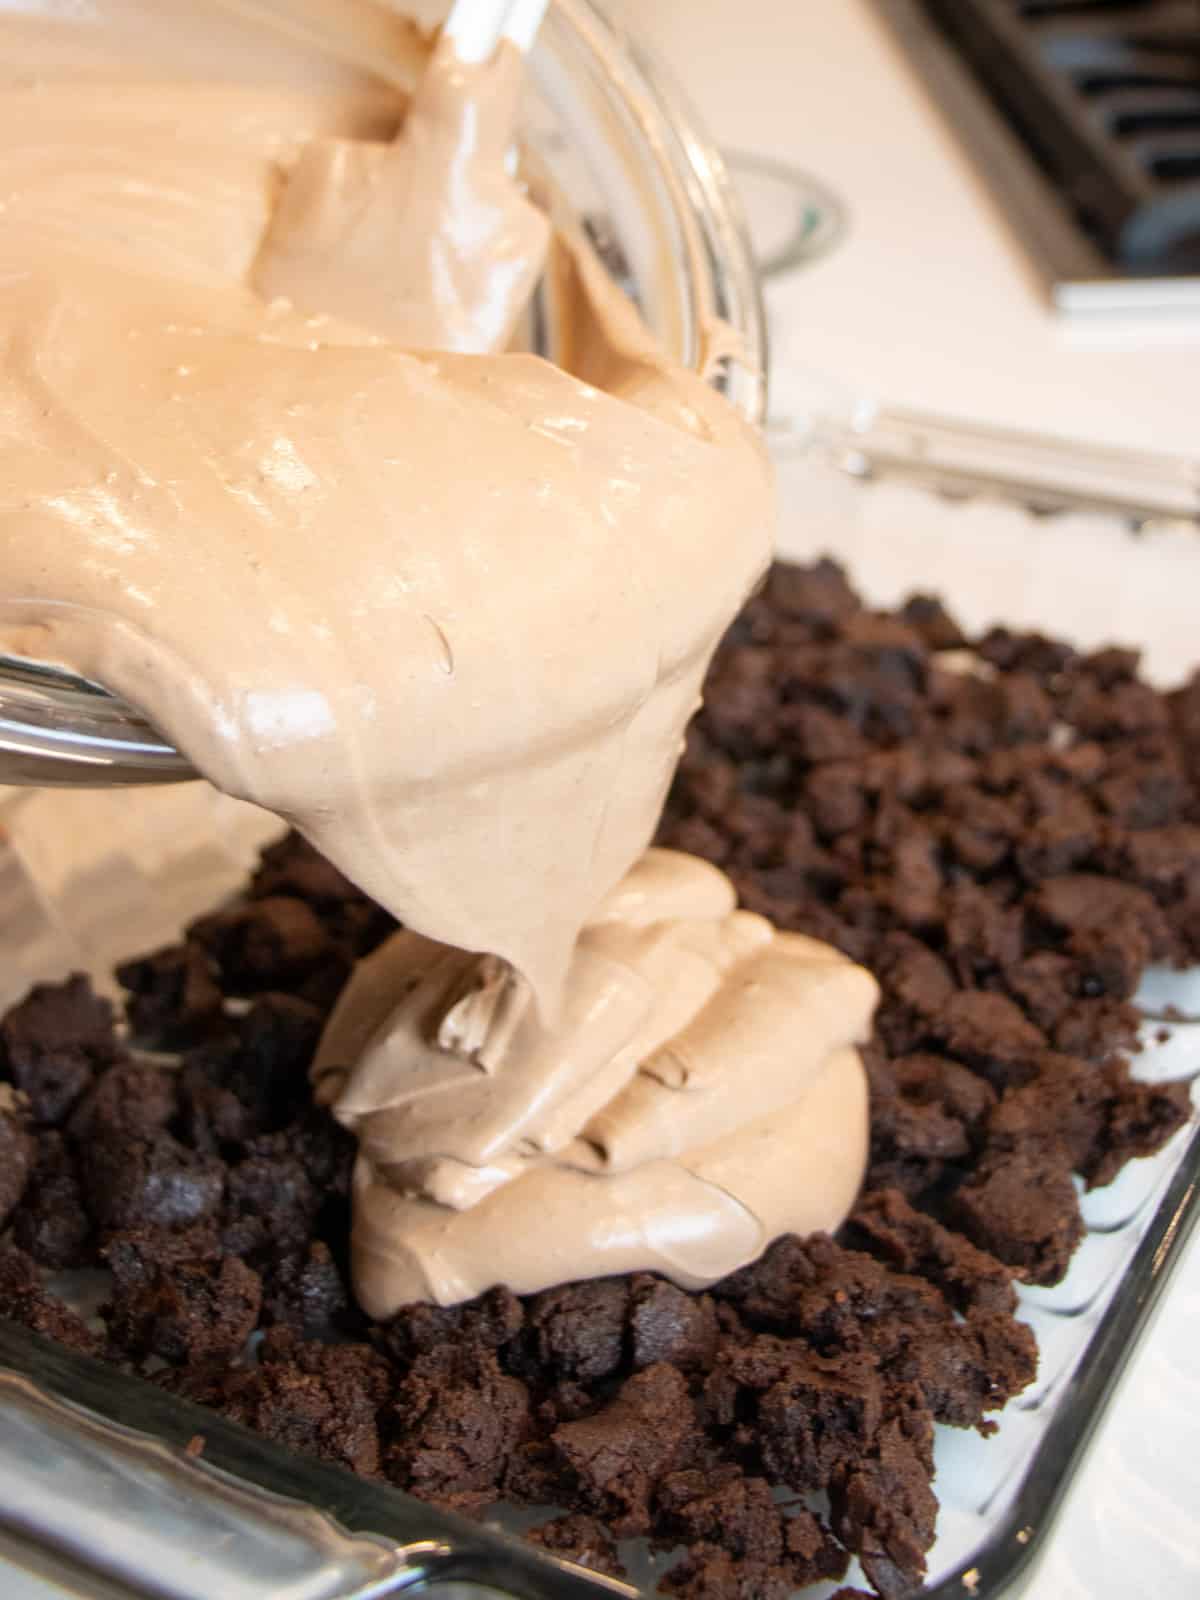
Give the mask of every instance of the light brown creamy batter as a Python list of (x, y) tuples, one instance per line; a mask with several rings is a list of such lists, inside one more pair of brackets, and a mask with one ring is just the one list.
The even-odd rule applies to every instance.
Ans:
[[(776, 1236), (828, 1227), (846, 1215), (861, 1181), (867, 1134), (866, 1077), (854, 1046), (865, 1041), (878, 992), (870, 975), (818, 941), (775, 932), (763, 918), (737, 910), (733, 886), (718, 870), (688, 856), (652, 849), (598, 909), (575, 948), (560, 1023), (546, 1029), (503, 977), (472, 957), (402, 931), (360, 966), (329, 1022), (314, 1070), (318, 1095), (359, 1137), (354, 1258), (357, 1291), (368, 1313), (383, 1318), (416, 1298), (454, 1304), (502, 1280), (518, 1292), (531, 1292), (570, 1278), (652, 1268), (691, 1288), (705, 1285), (753, 1259)], [(488, 1019), (473, 1028), (469, 1012), (482, 1004)]]
[[(321, 1069), (352, 1069), (336, 1109), (364, 1135), (356, 1243), (360, 1289), (376, 1308), (413, 1292), (451, 1300), (501, 1278), (524, 1286), (644, 1263), (701, 1282), (749, 1258), (783, 1227), (834, 1225), (848, 1206), (864, 1160), (861, 1068), (844, 1047), (862, 1037), (872, 998), (860, 983), (837, 1025), (805, 1055), (810, 968), (854, 971), (745, 917), (679, 863), (640, 868), (712, 649), (769, 558), (774, 520), (769, 470), (754, 433), (700, 377), (671, 364), (577, 239), (556, 240), (508, 172), (520, 63), (510, 52), (468, 70), (439, 50), (407, 113), (399, 88), (418, 53), (413, 34), (381, 4), (268, 0), (100, 0), (89, 22), (0, 20), (0, 539), (8, 642), (102, 682), (140, 706), (217, 786), (289, 818), (409, 930), (359, 975), (322, 1051)], [(569, 324), (563, 368), (505, 349), (548, 250)], [(822, 1203), (800, 1182), (793, 1202), (775, 1191), (800, 1152), (837, 1169)], [(695, 1047), (703, 1090), (665, 1064)], [(354, 1010), (369, 993), (369, 1039)]]

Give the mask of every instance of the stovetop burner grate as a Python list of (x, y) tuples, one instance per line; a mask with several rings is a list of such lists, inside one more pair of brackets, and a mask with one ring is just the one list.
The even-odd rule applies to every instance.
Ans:
[(1179, 275), (1200, 272), (1200, 0), (934, 0), (925, 0), (927, 8), (1014, 126), (1042, 168), (1061, 189), (1080, 222), (1108, 260), (1136, 274)]
[[(1200, 304), (1200, 0), (877, 0), (897, 27), (941, 104), (975, 149), (1027, 240), (1049, 262), (1062, 305)], [(1141, 285), (1141, 293), (1110, 293), (1114, 284)]]

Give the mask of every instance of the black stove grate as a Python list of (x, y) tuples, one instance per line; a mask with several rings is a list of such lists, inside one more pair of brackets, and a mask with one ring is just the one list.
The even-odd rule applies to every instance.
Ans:
[(925, 12), (973, 73), (1106, 260), (1130, 276), (1179, 277), (1200, 274), (1200, 0), (922, 0)]

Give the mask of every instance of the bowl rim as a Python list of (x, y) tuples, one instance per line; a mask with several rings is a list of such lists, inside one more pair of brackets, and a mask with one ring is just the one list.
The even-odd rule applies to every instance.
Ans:
[[(555, 0), (552, 23), (566, 27), (596, 64), (638, 132), (645, 156), (653, 163), (671, 208), (670, 222), (687, 250), (679, 277), (684, 289), (684, 364), (706, 377), (754, 427), (765, 421), (768, 355), (765, 304), (741, 201), (723, 156), (667, 70), (631, 29), (617, 20), (604, 0)], [(198, 777), (196, 771), (129, 703), (51, 664), (37, 664), (0, 650), (0, 776), (6, 783), (89, 787), (185, 781)]]
[(639, 122), (647, 150), (655, 159), (671, 200), (675, 223), (685, 244), (691, 337), (682, 358), (712, 383), (752, 425), (761, 425), (766, 417), (770, 350), (762, 276), (756, 263), (748, 221), (730, 166), (671, 70), (633, 28), (617, 20), (607, 0), (554, 0), (553, 17), (566, 22), (600, 62)]

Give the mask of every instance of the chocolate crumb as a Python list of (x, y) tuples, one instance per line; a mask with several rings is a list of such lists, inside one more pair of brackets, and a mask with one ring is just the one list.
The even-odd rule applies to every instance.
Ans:
[(171, 1125), (178, 1114), (178, 1087), (175, 1073), (158, 1067), (125, 1062), (110, 1067), (99, 1076), (74, 1110), (68, 1124), (68, 1132), (76, 1145), (133, 1135), (151, 1138)]
[(934, 1539), (937, 1504), (924, 1462), (897, 1422), (884, 1426), (875, 1450), (839, 1472), (830, 1487), (833, 1528), (839, 1538), (858, 1555), (865, 1574), (884, 1600), (908, 1594), (925, 1577), (925, 1556)]
[(666, 1281), (651, 1277), (636, 1277), (631, 1281), (629, 1320), (633, 1366), (636, 1371), (665, 1361), (683, 1370), (706, 1370), (711, 1364), (717, 1348), (718, 1326), (714, 1303), (706, 1296), (689, 1295)]
[(81, 1163), (86, 1203), (97, 1225), (107, 1230), (139, 1226), (186, 1227), (214, 1214), (221, 1200), (225, 1179), (224, 1166), (214, 1158), (189, 1150), (170, 1134), (162, 1131), (146, 1135), (132, 1132), (116, 1134), (83, 1145)]
[(115, 1060), (119, 1053), (114, 1032), (112, 1006), (96, 995), (85, 976), (76, 975), (61, 984), (40, 984), (0, 1022), (0, 1073), (26, 1095), (33, 1120), (41, 1126), (58, 1126), (90, 1085), (97, 1070)]
[(224, 1021), (223, 998), (213, 961), (197, 943), (188, 940), (117, 968), (117, 979), (131, 995), (126, 1007), (133, 1035), (155, 1048), (170, 1050), (192, 1044), (219, 1029)]
[(625, 1381), (612, 1401), (591, 1416), (559, 1426), (551, 1436), (554, 1449), (573, 1475), (585, 1504), (606, 1519), (619, 1539), (645, 1534), (651, 1529), (650, 1503), (657, 1481), (682, 1463), (690, 1447), (698, 1443), (695, 1411), (686, 1382), (676, 1368), (662, 1364), (647, 1368)]
[(563, 1286), (537, 1295), (530, 1301), (526, 1319), (527, 1337), (534, 1343), (537, 1367), (555, 1377), (578, 1380), (586, 1383), (611, 1376), (621, 1365), (624, 1355), (630, 1289), (627, 1282), (617, 1279), (604, 1279)]
[(23, 1197), (12, 1216), (13, 1241), (42, 1266), (55, 1271), (91, 1266), (94, 1256), (94, 1234), (92, 1221), (85, 1204), (78, 1163), (71, 1144), (57, 1131), (45, 1130), (37, 1142), (35, 1163), (29, 1174)]
[(337, 956), (337, 944), (314, 910), (301, 899), (274, 895), (203, 918), (190, 928), (188, 937), (214, 961), (227, 992), (239, 995), (252, 995), (275, 990), (285, 991), (309, 978)]
[(4, 1084), (5, 1095), (0, 1100), (0, 1228), (4, 1227), (23, 1195), (36, 1159), (37, 1148), (29, 1128), (29, 1119), (25, 1097)]
[(234, 1256), (219, 1256), (204, 1258), (177, 1256), (165, 1265), (148, 1261), (137, 1274), (118, 1273), (111, 1302), (106, 1310), (110, 1332), (126, 1354), (145, 1360), (154, 1357), (176, 1366), (236, 1359), (258, 1322), (262, 1291), (259, 1275)]
[(614, 1540), (602, 1523), (593, 1517), (577, 1513), (563, 1515), (529, 1531), (525, 1537), (534, 1545), (563, 1560), (610, 1577), (623, 1578), (626, 1570), (619, 1558)]
[(1009, 1266), (1019, 1276), (1032, 1284), (1051, 1285), (1061, 1281), (1083, 1233), (1077, 1195), (1066, 1165), (1050, 1156), (1022, 1150), (985, 1160), (951, 1198), (947, 1212), (971, 1241)]
[(12, 1244), (0, 1245), (0, 1317), (17, 1322), (34, 1332), (78, 1353), (92, 1356), (99, 1352), (100, 1340), (78, 1315), (45, 1290), (42, 1276), (34, 1259)]
[(231, 1420), (245, 1425), (283, 1446), (373, 1478), (380, 1475), (379, 1413), (389, 1398), (393, 1381), (385, 1362), (366, 1347), (313, 1345), (277, 1329), (264, 1340), (258, 1367), (247, 1369), (195, 1364), (155, 1379), (174, 1392), (216, 1408)]
[(527, 1433), (530, 1421), (529, 1395), (521, 1381), (503, 1373), (493, 1353), (469, 1346), (465, 1349), (443, 1348), (417, 1358), (401, 1382), (387, 1420), (392, 1437), (387, 1452), (387, 1475), (401, 1486), (439, 1504), (471, 1510), (497, 1498), (510, 1455)]

